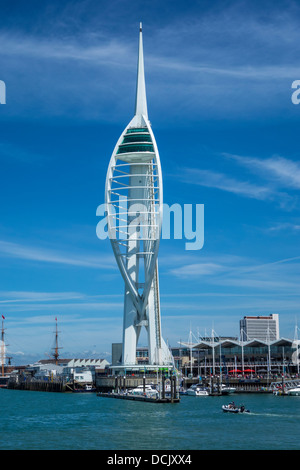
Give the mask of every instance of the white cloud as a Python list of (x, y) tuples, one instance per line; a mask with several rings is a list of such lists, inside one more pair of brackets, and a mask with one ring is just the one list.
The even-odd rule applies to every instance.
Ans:
[(275, 156), (265, 159), (261, 159), (254, 157), (247, 157), (224, 153), (224, 156), (232, 159), (241, 165), (246, 167), (256, 174), (259, 174), (267, 180), (271, 181), (278, 186), (287, 188), (300, 189), (300, 163), (280, 156)]
[(273, 197), (273, 192), (268, 186), (260, 186), (254, 183), (251, 183), (247, 181), (241, 181), (221, 173), (209, 170), (205, 170), (194, 168), (183, 168), (181, 172), (177, 177), (186, 183), (198, 185), (218, 189), (251, 198), (261, 200), (266, 200)]
[(224, 269), (221, 265), (214, 263), (197, 263), (195, 264), (191, 264), (183, 266), (173, 269), (170, 270), (170, 273), (178, 277), (204, 276), (209, 275), (207, 276), (212, 275), (218, 273)]
[[(295, 61), (295, 56), (299, 55), (297, 14), (300, 10), (294, 6), (281, 11), (269, 11), (268, 20), (263, 21), (253, 10), (245, 13), (248, 8), (235, 5), (224, 9), (202, 10), (200, 15), (187, 11), (182, 15), (145, 28), (144, 35), (146, 79), (149, 86), (148, 91), (158, 98), (153, 104), (153, 109), (159, 109), (166, 104), (192, 118), (208, 114), (228, 117), (243, 113), (248, 117), (250, 112), (272, 112), (277, 108), (287, 107), (288, 82), (299, 75), (299, 68)], [(10, 84), (11, 100), (15, 100), (14, 105), (6, 111), (14, 113), (28, 112), (29, 108), (38, 114), (60, 115), (93, 119), (116, 119), (115, 115), (128, 115), (128, 107), (134, 98), (134, 85), (137, 56), (137, 30), (125, 28), (121, 4), (119, 14), (107, 15), (103, 21), (103, 10), (95, 9), (93, 18), (89, 18), (88, 26), (82, 19), (82, 11), (68, 9), (68, 24), (62, 16), (53, 21), (52, 29), (41, 24), (32, 35), (14, 29), (1, 31), (1, 63)], [(107, 113), (107, 106), (119, 112)], [(171, 111), (169, 119), (177, 115)], [(128, 95), (132, 89), (132, 99)]]
[(113, 260), (113, 256), (105, 256), (77, 255), (66, 253), (62, 253), (55, 250), (26, 246), (11, 242), (0, 240), (0, 254), (21, 260), (36, 261), (42, 263), (50, 263), (98, 269), (105, 267), (105, 269), (116, 269), (116, 264)]
[(282, 222), (284, 223), (279, 223), (275, 225), (268, 228), (267, 231), (272, 232), (277, 232), (286, 230), (296, 232), (300, 231), (300, 224), (295, 224), (288, 222)]
[(73, 292), (42, 292), (20, 291), (0, 291), (0, 303), (10, 303), (36, 302), (52, 302), (66, 300), (78, 300), (86, 298), (84, 295), (79, 293)]
[(222, 152), (222, 156), (248, 169), (255, 177), (250, 180), (245, 181), (242, 176), (238, 179), (227, 174), (205, 169), (193, 168), (181, 168), (176, 176), (177, 180), (183, 181), (184, 183), (198, 185), (205, 187), (218, 189), (227, 192), (249, 198), (264, 201), (275, 201), (282, 209), (289, 210), (294, 210), (298, 203), (298, 197), (290, 191), (300, 189), (300, 163), (278, 156), (265, 159), (260, 159), (256, 157), (246, 157)]

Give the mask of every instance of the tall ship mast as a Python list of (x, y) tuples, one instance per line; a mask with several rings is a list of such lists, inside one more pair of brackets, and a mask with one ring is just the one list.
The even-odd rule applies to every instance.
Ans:
[(58, 362), (59, 354), (58, 350), (63, 348), (58, 346), (58, 332), (59, 334), (57, 323), (57, 316), (55, 319), (55, 345), (52, 349), (54, 350), (53, 356), (55, 360), (55, 363), (57, 366)]

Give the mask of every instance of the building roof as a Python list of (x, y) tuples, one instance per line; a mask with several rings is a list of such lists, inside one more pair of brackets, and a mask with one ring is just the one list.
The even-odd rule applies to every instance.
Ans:
[(237, 346), (244, 347), (249, 347), (256, 348), (254, 347), (276, 346), (291, 346), (294, 342), (293, 340), (285, 338), (280, 338), (276, 340), (273, 340), (269, 342), (254, 338), (250, 340), (246, 341), (242, 341), (236, 340), (226, 339), (219, 341), (201, 341), (197, 343), (179, 342), (180, 345), (187, 348), (196, 349), (207, 349), (219, 347), (224, 348), (229, 348)]
[(105, 359), (71, 359), (68, 363), (67, 367), (88, 367), (93, 366), (99, 368), (105, 368), (106, 365), (109, 365), (109, 362)]

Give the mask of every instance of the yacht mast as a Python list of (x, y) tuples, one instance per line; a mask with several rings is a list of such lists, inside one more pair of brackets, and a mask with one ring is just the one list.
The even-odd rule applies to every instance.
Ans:
[(4, 372), (5, 358), (5, 350), (4, 333), (5, 329), (4, 328), (4, 322), (5, 318), (2, 314), (2, 322), (1, 339), (1, 356), (2, 372), (2, 376), (4, 376)]

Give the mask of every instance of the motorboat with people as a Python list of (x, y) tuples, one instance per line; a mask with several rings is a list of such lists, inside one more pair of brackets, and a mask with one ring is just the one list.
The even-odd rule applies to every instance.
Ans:
[(193, 384), (187, 391), (187, 395), (192, 396), (208, 396), (209, 394), (208, 390), (200, 384)]
[(234, 402), (232, 402), (227, 405), (223, 405), (221, 409), (225, 412), (237, 414), (238, 413), (250, 413), (250, 410), (247, 410), (244, 405), (239, 406), (241, 407), (236, 406)]

